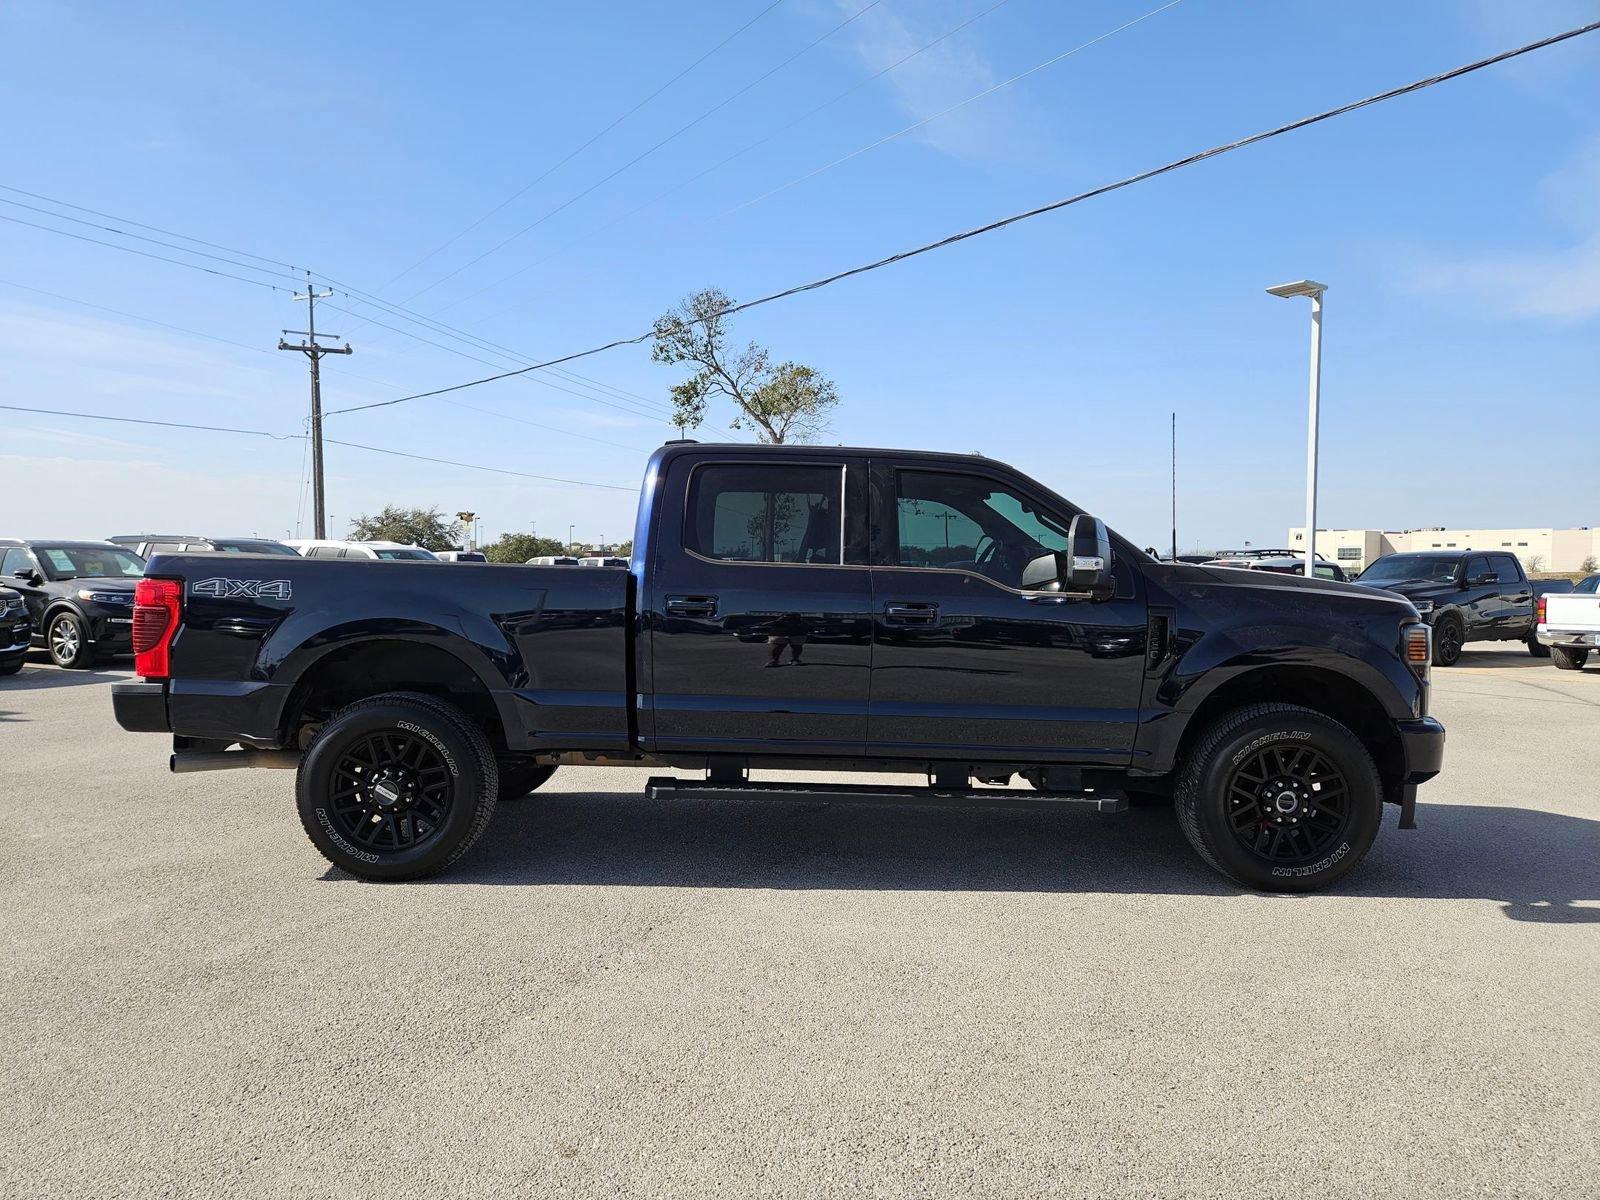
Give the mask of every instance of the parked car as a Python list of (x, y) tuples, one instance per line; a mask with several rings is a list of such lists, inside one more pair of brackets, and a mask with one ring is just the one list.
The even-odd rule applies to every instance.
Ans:
[(569, 555), (551, 555), (549, 556), (537, 556), (526, 560), (525, 565), (538, 566), (574, 566), (579, 565), (579, 559)]
[(436, 558), (442, 561), (459, 563), (463, 562), (484, 563), (488, 561), (484, 553), (477, 551), (449, 550), (445, 551), (433, 552)]
[[(1205, 862), (1246, 887), (1302, 892), (1334, 883), (1363, 859), (1389, 802), (1411, 829), (1417, 785), (1439, 772), (1445, 731), (1428, 713), (1429, 629), (1402, 597), (1349, 584), (1157, 562), (1028, 476), (981, 456), (828, 447), (668, 444), (647, 465), (636, 526), (639, 572), (491, 565), (455, 574), (418, 566), (247, 559), (227, 563), (173, 555), (140, 588), (139, 681), (113, 685), (114, 713), (126, 730), (172, 732), (177, 772), (249, 765), (295, 766), (301, 822), (313, 843), (338, 867), (368, 879), (416, 879), (454, 864), (487, 827), (497, 800), (536, 788), (563, 762), (689, 771), (647, 781), (648, 796), (990, 803), (1121, 811), (1132, 793), (1173, 798), (1182, 830)], [(927, 788), (751, 781), (750, 769), (926, 772)], [(986, 788), (1021, 775), (1036, 791)], [(962, 565), (918, 566), (938, 553)]]
[(1527, 577), (1517, 557), (1509, 552), (1448, 550), (1399, 553), (1377, 558), (1355, 581), (1360, 584), (1389, 590), (1412, 601), (1434, 631), (1434, 664), (1440, 666), (1455, 666), (1467, 642), (1490, 640), (1523, 641), (1532, 653), (1541, 654), (1541, 647), (1534, 635), (1534, 603), (1537, 596), (1562, 590), (1568, 586), (1565, 582), (1534, 584)]
[[(1203, 565), (1254, 570), (1280, 574), (1304, 576), (1304, 559), (1299, 557), (1272, 555), (1258, 557), (1252, 556), (1237, 555), (1210, 560)], [(1315, 577), (1343, 582), (1347, 580), (1347, 574), (1337, 564), (1318, 558), (1312, 566)]]
[(308, 558), (343, 559), (347, 558), (388, 561), (437, 561), (434, 553), (419, 546), (379, 540), (368, 541), (301, 539), (290, 539), (285, 543), (299, 555)]
[(157, 553), (201, 553), (205, 552), (226, 553), (291, 555), (298, 553), (291, 547), (276, 540), (257, 538), (209, 538), (196, 535), (140, 534), (115, 536), (106, 540), (132, 550), (147, 561)]
[(25, 599), (19, 591), (0, 585), (0, 676), (15, 674), (22, 668), (31, 644), (32, 626)]
[(1538, 598), (1536, 605), (1536, 638), (1540, 645), (1546, 647), (1556, 667), (1565, 670), (1582, 669), (1592, 651), (1600, 648), (1600, 573), (1581, 580), (1569, 592), (1547, 594)]
[(106, 542), (0, 539), (0, 578), (23, 596), (30, 618), (32, 645), (46, 647), (57, 666), (86, 669), (102, 658), (131, 653), (134, 589), (144, 570), (145, 560), (126, 548)]
[(578, 559), (578, 565), (585, 567), (620, 567), (625, 568), (630, 565), (630, 559), (614, 556), (589, 556)]

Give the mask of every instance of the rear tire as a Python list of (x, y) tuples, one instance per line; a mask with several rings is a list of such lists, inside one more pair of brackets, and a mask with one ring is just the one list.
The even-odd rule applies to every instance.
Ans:
[(1435, 624), (1433, 632), (1433, 665), (1439, 667), (1449, 667), (1457, 664), (1461, 656), (1465, 640), (1465, 628), (1462, 621), (1455, 617), (1446, 617)]
[(499, 781), (498, 804), (517, 800), (538, 789), (553, 775), (557, 768), (553, 765), (519, 763), (513, 759), (502, 759), (499, 763)]
[(1540, 658), (1547, 658), (1551, 656), (1551, 648), (1537, 641), (1536, 636), (1530, 635), (1526, 641), (1527, 649), (1532, 656)]
[(366, 880), (383, 881), (418, 879), (448, 868), (466, 853), (490, 823), (500, 785), (495, 757), (484, 733), (458, 708), (431, 696), (396, 691), (361, 700), (340, 711), (324, 725), (306, 751), (297, 774), (297, 807), (308, 838), (332, 864)]
[(1553, 645), (1550, 649), (1552, 661), (1557, 668), (1563, 670), (1581, 670), (1587, 661), (1589, 651), (1585, 649), (1569, 649)]
[(52, 618), (47, 628), (46, 642), (51, 658), (56, 665), (65, 669), (87, 669), (93, 666), (95, 657), (84, 621), (73, 612), (61, 612)]
[(1351, 730), (1327, 715), (1292, 704), (1256, 704), (1229, 712), (1204, 729), (1178, 769), (1175, 805), (1184, 834), (1205, 862), (1239, 884), (1264, 891), (1311, 892), (1332, 885), (1357, 866), (1370, 848), (1381, 822), (1382, 792), (1376, 768), (1366, 748)]

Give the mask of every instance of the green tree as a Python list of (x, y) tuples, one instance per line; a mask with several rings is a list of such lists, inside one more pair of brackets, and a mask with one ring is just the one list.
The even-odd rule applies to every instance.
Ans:
[(458, 520), (447, 518), (435, 508), (406, 508), (390, 505), (374, 516), (360, 515), (351, 521), (350, 538), (364, 541), (383, 540), (421, 546), (430, 550), (446, 550), (458, 548), (463, 544), (464, 528)]
[(507, 532), (494, 542), (481, 547), (488, 561), (502, 563), (524, 563), (530, 558), (567, 553), (565, 543), (552, 538), (535, 536), (529, 533)]
[(734, 302), (718, 288), (707, 288), (688, 297), (658, 319), (653, 328), (652, 359), (663, 364), (690, 364), (695, 374), (671, 388), (676, 423), (682, 431), (696, 428), (704, 421), (709, 402), (717, 396), (732, 402), (736, 410), (730, 429), (754, 429), (760, 441), (775, 444), (813, 439), (826, 430), (831, 412), (838, 404), (837, 388), (816, 369), (789, 361), (772, 367), (768, 351), (751, 341), (741, 350), (728, 346), (728, 314)]

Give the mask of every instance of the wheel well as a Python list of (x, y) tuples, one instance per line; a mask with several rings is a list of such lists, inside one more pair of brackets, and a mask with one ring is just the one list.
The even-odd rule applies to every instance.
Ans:
[(1177, 762), (1215, 719), (1228, 711), (1254, 703), (1283, 703), (1299, 705), (1334, 718), (1352, 730), (1370, 750), (1386, 788), (1403, 774), (1403, 749), (1393, 721), (1376, 696), (1359, 684), (1336, 672), (1314, 668), (1285, 666), (1258, 668), (1226, 682), (1206, 697), (1191, 715), (1179, 747)]
[(436, 696), (459, 707), (484, 731), (497, 751), (504, 751), (506, 743), (501, 718), (489, 690), (471, 669), (450, 653), (433, 645), (392, 638), (364, 641), (331, 652), (314, 664), (296, 685), (285, 708), (283, 731), (286, 745), (303, 747), (320, 724), (342, 708), (363, 698), (393, 691), (418, 692)]

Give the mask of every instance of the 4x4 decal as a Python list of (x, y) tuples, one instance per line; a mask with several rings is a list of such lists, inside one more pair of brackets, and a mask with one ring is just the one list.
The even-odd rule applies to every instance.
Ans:
[(189, 588), (191, 595), (221, 598), (244, 598), (282, 600), (290, 600), (292, 593), (290, 580), (245, 580), (214, 577), (192, 583)]

